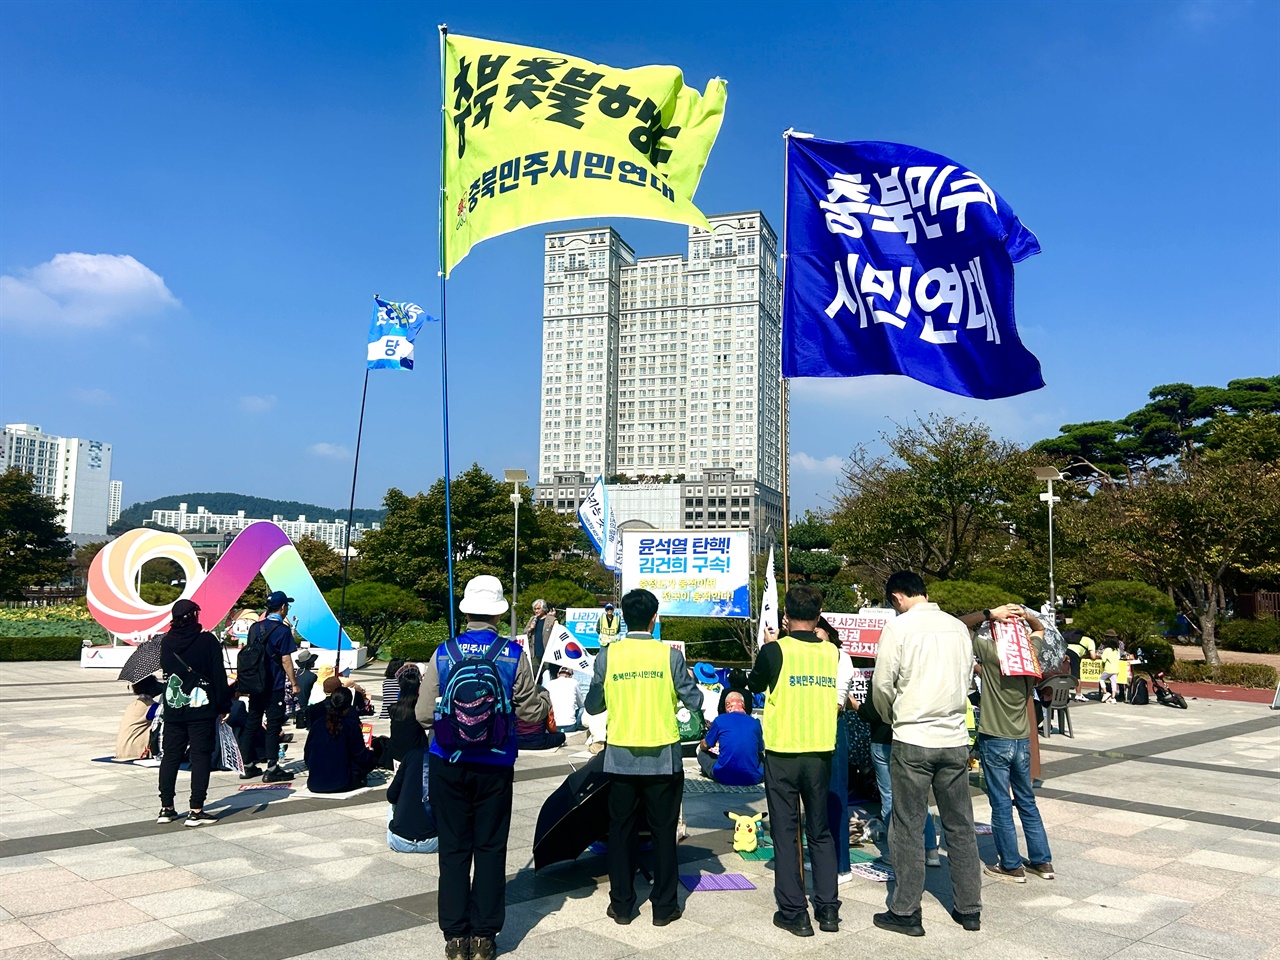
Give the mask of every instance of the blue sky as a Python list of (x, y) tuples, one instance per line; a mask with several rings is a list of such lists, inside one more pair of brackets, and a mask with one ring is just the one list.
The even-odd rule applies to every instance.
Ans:
[[(842, 456), (902, 418), (935, 410), (984, 418), (1003, 436), (1031, 443), (1069, 422), (1120, 416), (1141, 405), (1152, 385), (1176, 381), (1211, 383), (1280, 372), (1280, 70), (1275, 58), (1280, 4), (1226, 0), (1159, 3), (574, 4), (8, 3), (0, 5), (0, 370), (0, 418), (110, 442), (127, 503), (190, 490), (227, 490), (336, 506), (346, 503), (372, 293), (438, 307), (436, 224), (439, 90), (436, 29), (553, 48), (619, 66), (674, 62), (698, 89), (717, 74), (730, 82), (726, 120), (695, 200), (705, 212), (760, 208), (781, 228), (782, 130), (790, 126), (831, 139), (896, 140), (943, 153), (979, 171), (1038, 236), (1045, 252), (1018, 266), (1018, 318), (1023, 341), (1042, 361), (1047, 388), (1009, 401), (973, 402), (898, 378), (794, 382), (792, 417), (794, 506), (819, 506), (834, 486)], [(449, 291), (453, 467), (536, 468), (541, 300), (541, 228), (482, 243), (455, 272)], [(357, 505), (377, 506), (386, 487), (426, 488), (442, 471), (436, 330), (428, 326), (418, 342), (419, 370), (372, 375)], [(684, 228), (631, 221), (615, 224), (641, 255), (684, 249)]]

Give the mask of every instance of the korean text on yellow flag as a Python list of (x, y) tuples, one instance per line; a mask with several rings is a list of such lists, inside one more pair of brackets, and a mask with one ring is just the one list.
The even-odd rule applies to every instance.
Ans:
[(583, 217), (633, 217), (710, 227), (692, 199), (721, 123), (726, 97), (724, 80), (711, 80), (704, 95), (684, 86), (681, 70), (670, 65), (620, 69), (539, 49), (460, 36), (446, 37), (443, 261), (447, 275), (479, 241), (534, 224)]

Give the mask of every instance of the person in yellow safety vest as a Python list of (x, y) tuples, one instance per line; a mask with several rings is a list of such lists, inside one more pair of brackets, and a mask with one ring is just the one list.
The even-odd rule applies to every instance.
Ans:
[(812, 868), (814, 913), (823, 932), (838, 932), (840, 902), (837, 896), (837, 855), (826, 812), (833, 752), (836, 746), (837, 716), (832, 703), (836, 689), (840, 650), (817, 636), (814, 629), (821, 614), (822, 596), (815, 588), (801, 585), (787, 590), (784, 606), (788, 621), (787, 634), (763, 644), (748, 679), (749, 690), (764, 694), (765, 788), (775, 852), (775, 898), (778, 908), (773, 917), (774, 925), (799, 937), (814, 935), (806, 901), (799, 833), (802, 805)]
[(605, 606), (605, 613), (599, 617), (597, 624), (597, 633), (600, 647), (605, 647), (618, 638), (620, 632), (621, 620), (615, 613), (613, 604), (608, 602)]
[(665, 926), (683, 915), (677, 896), (677, 834), (684, 779), (680, 739), (676, 714), (681, 705), (701, 722), (702, 694), (688, 671), (682, 652), (655, 639), (651, 633), (658, 610), (658, 598), (648, 590), (636, 589), (622, 597), (622, 613), (630, 629), (626, 637), (601, 648), (594, 662), (593, 678), (584, 709), (592, 715), (608, 711), (604, 768), (610, 779), (608, 855), (611, 900), (606, 915), (622, 926), (633, 922), (638, 820), (641, 809), (651, 830), (655, 862), (651, 901), (653, 925)]

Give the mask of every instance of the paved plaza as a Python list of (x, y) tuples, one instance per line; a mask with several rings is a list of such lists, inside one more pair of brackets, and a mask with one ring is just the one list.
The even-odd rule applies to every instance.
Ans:
[[(652, 927), (646, 902), (636, 923), (621, 928), (604, 916), (608, 898), (604, 858), (590, 855), (534, 876), (530, 860), (535, 821), (543, 800), (580, 759), (582, 733), (558, 751), (519, 758), (510, 848), (507, 925), (498, 941), (501, 953), (532, 960), (817, 957), (1148, 958), (1280, 958), (1280, 715), (1259, 704), (1198, 700), (1188, 710), (1087, 704), (1074, 708), (1075, 737), (1042, 741), (1043, 783), (1040, 795), (1059, 878), (1020, 885), (986, 879), (981, 932), (966, 933), (951, 921), (946, 868), (931, 871), (924, 906), (925, 938), (909, 939), (873, 928), (871, 915), (885, 907), (886, 886), (858, 878), (842, 887), (841, 932), (801, 940), (773, 927), (772, 866), (733, 854), (725, 811), (764, 810), (762, 789), (709, 790), (689, 759), (684, 814), (690, 836), (681, 846), (682, 873), (740, 873), (756, 883), (756, 891), (681, 893), (685, 918), (667, 927)], [(74, 664), (5, 664), (0, 697), (0, 959), (154, 957), (169, 960), (443, 957), (443, 943), (435, 922), (436, 857), (392, 854), (385, 846), (385, 803), (380, 788), (343, 800), (307, 797), (303, 775), (287, 790), (244, 790), (234, 773), (214, 773), (207, 808), (222, 819), (207, 829), (155, 825), (157, 770), (106, 762), (128, 694), (111, 671), (84, 671)], [(989, 820), (984, 796), (974, 799), (977, 820)], [(186, 774), (179, 778), (178, 806), (185, 810)], [(989, 837), (980, 837), (984, 859), (995, 859)], [(365, 685), (376, 690), (378, 675), (369, 671)], [(301, 733), (289, 755), (301, 756)]]

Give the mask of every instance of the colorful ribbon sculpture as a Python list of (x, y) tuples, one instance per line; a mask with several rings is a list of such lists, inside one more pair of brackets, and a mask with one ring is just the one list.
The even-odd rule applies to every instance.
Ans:
[[(187, 581), (181, 597), (192, 599), (201, 609), (200, 621), (208, 629), (223, 619), (259, 571), (272, 589), (296, 598), (289, 615), (297, 618), (297, 632), (315, 647), (332, 650), (339, 646), (339, 625), (294, 546), (282, 530), (271, 522), (261, 521), (244, 528), (206, 575), (189, 543), (177, 534), (149, 529), (133, 529), (105, 546), (96, 556), (88, 574), (87, 605), (94, 619), (107, 630), (126, 639), (144, 638), (157, 632), (170, 622), (172, 605), (155, 606), (142, 601), (135, 585), (138, 573), (147, 561), (164, 557), (177, 563), (183, 570)], [(342, 632), (342, 650), (354, 649), (351, 640)]]

